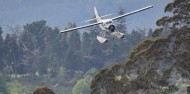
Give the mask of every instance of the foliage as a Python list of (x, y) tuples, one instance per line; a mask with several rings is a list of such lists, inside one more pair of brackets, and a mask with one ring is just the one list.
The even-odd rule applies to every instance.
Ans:
[[(0, 29), (0, 53), (3, 53), (3, 44), (4, 40), (2, 36), (2, 32), (3, 33), (1, 26)], [(2, 71), (3, 67), (3, 54), (0, 54), (0, 71)]]
[(34, 94), (55, 94), (52, 90), (47, 87), (40, 87), (36, 89), (33, 93)]
[(83, 79), (79, 80), (73, 88), (72, 93), (73, 94), (89, 94), (90, 92), (90, 85), (92, 78), (92, 76), (88, 76)]
[[(20, 34), (7, 34), (5, 40), (1, 40), (3, 44), (2, 48), (3, 50), (0, 49), (0, 51), (4, 51), (0, 55), (1, 60), (3, 60), (1, 64), (5, 73), (10, 74), (19, 74), (23, 75), (28, 74), (31, 76), (31, 80), (33, 80), (36, 72), (40, 75), (46, 75), (50, 72), (50, 74), (58, 74), (56, 67), (61, 66), (69, 70), (79, 71), (87, 71), (93, 67), (98, 69), (108, 65), (107, 61), (119, 62), (124, 60), (131, 48), (141, 40), (146, 37), (144, 32), (146, 31), (140, 29), (136, 30), (133, 30), (131, 34), (126, 33), (126, 40), (119, 40), (115, 38), (111, 38), (109, 43), (103, 45), (99, 43), (96, 39), (96, 35), (98, 35), (98, 27), (93, 27), (87, 31), (91, 31), (90, 33), (86, 32), (81, 35), (79, 31), (62, 34), (59, 33), (59, 29), (55, 28), (54, 29), (46, 25), (46, 21), (42, 20), (36, 21), (25, 25), (22, 33)], [(117, 22), (119, 27), (117, 28), (121, 28), (124, 33), (126, 28), (125, 25), (125, 21), (121, 20)], [(67, 28), (76, 27), (75, 23), (69, 23)], [(109, 60), (105, 59), (109, 57)], [(50, 69), (51, 71), (47, 71)]]
[(89, 70), (84, 74), (83, 75), (84, 78), (77, 81), (77, 82), (73, 88), (72, 93), (73, 94), (89, 94), (90, 92), (90, 86), (92, 78), (92, 77), (96, 74), (97, 70), (96, 68), (92, 68)]
[[(96, 40), (96, 36), (100, 34), (100, 28), (96, 26), (91, 27), (86, 30), (87, 32), (82, 33), (77, 30), (73, 32), (63, 33), (65, 34), (60, 34), (58, 28), (53, 28), (46, 25), (46, 21), (42, 20), (32, 22), (27, 24), (23, 26), (23, 30), (16, 28), (9, 29), (15, 32), (7, 35), (4, 40), (1, 34), (3, 32), (0, 27), (0, 70), (10, 78), (7, 83), (8, 89), (11, 94), (15, 93), (16, 94), (28, 94), (34, 88), (23, 83), (30, 84), (34, 86), (48, 84), (48, 86), (57, 86), (57, 88), (70, 93), (72, 88), (76, 83), (78, 79), (85, 78), (89, 76), (94, 76), (98, 70), (104, 67), (110, 66), (116, 62), (120, 62), (124, 61), (131, 49), (139, 42), (143, 39), (148, 37), (145, 35), (146, 29), (137, 29), (132, 31), (132, 33), (127, 33), (126, 23), (125, 19), (120, 19), (116, 21), (117, 29), (118, 30), (126, 34), (126, 39), (121, 40), (115, 37), (108, 37), (110, 41), (105, 44), (101, 44)], [(76, 24), (72, 22), (69, 22), (67, 28), (76, 27)], [(122, 9), (119, 13), (120, 14), (126, 13)], [(22, 78), (23, 82), (19, 80)], [(67, 89), (61, 89), (65, 87)], [(56, 90), (61, 91), (62, 90)]]
[(9, 94), (31, 94), (30, 90), (32, 89), (27, 88), (26, 84), (24, 87), (22, 84), (15, 80), (16, 81), (11, 82), (7, 82), (7, 86), (8, 88)]
[[(144, 40), (139, 43), (131, 52), (129, 58), (125, 62), (125, 64), (118, 64), (111, 66), (113, 67), (106, 68), (97, 73), (97, 75), (93, 78), (91, 86), (91, 94), (98, 94), (103, 93), (107, 94), (114, 93), (119, 93), (123, 94), (130, 93), (143, 92), (149, 94), (149, 93), (164, 94), (173, 94), (182, 88), (182, 87), (177, 86), (177, 80), (181, 79), (190, 79), (190, 69), (189, 65), (190, 55), (189, 56), (190, 50), (189, 46), (190, 42), (189, 12), (190, 0), (174, 0), (174, 2), (167, 5), (165, 10), (174, 14), (170, 17), (165, 17), (157, 21), (157, 25), (160, 26), (158, 29), (153, 32), (154, 38)], [(154, 37), (161, 35), (160, 34), (168, 31), (170, 32), (166, 35), (161, 37)], [(130, 79), (132, 74), (136, 76), (133, 80)], [(187, 86), (189, 85), (189, 82), (186, 82)], [(167, 30), (165, 27), (167, 23)], [(188, 87), (183, 87), (186, 88)]]
[(164, 26), (165, 28), (166, 26), (173, 30), (174, 29), (178, 29), (187, 25), (190, 24), (190, 19), (189, 15), (190, 11), (190, 7), (189, 7), (190, 5), (189, 0), (174, 0), (173, 2), (168, 4), (165, 8), (165, 12), (169, 12), (173, 14), (172, 16), (167, 16), (163, 17), (156, 22), (157, 25), (161, 27), (157, 29), (155, 33), (154, 31), (154, 35), (157, 36), (160, 34), (162, 33), (160, 32), (167, 32), (164, 30)]
[(0, 73), (0, 93), (4, 94), (8, 94), (7, 88), (6, 84), (5, 79), (2, 73)]
[(97, 69), (96, 68), (92, 68), (86, 72), (83, 76), (84, 77), (90, 76), (94, 76), (97, 72)]

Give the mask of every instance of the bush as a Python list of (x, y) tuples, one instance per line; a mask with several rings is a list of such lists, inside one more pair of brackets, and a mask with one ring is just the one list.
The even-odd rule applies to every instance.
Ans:
[(36, 89), (33, 93), (34, 94), (56, 94), (52, 91), (54, 90), (52, 90), (47, 87), (40, 87)]

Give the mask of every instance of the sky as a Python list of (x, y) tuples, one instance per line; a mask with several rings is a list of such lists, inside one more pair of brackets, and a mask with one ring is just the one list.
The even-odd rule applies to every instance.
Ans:
[(84, 25), (84, 24), (80, 23), (91, 18), (94, 14), (94, 13), (93, 9), (95, 5), (100, 15), (104, 15), (112, 13), (114, 13), (115, 14), (109, 17), (112, 17), (117, 16), (118, 12), (121, 8), (126, 10), (126, 12), (130, 12), (140, 8), (142, 8), (153, 4), (154, 8), (126, 17), (127, 23), (127, 27), (130, 31), (131, 30), (138, 28), (150, 28), (154, 29), (157, 27), (155, 23), (160, 18), (166, 15), (167, 15), (164, 11), (164, 7), (170, 2), (172, 2), (172, 0), (0, 0), (0, 25), (3, 29), (5, 31), (7, 30), (7, 26), (15, 26), (17, 25), (22, 26), (28, 23), (39, 20), (46, 20), (48, 25), (52, 27), (58, 27), (63, 30), (66, 26), (68, 22), (74, 22), (78, 25), (76, 26)]

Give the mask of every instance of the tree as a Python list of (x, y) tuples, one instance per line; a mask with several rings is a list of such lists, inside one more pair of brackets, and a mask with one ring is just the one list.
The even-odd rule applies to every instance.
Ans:
[[(8, 34), (7, 34), (4, 42), (3, 49), (4, 57), (3, 55), (4, 61), (4, 65), (5, 63), (6, 68), (9, 67), (11, 67), (12, 71), (14, 71), (14, 73), (18, 73), (16, 71), (16, 67), (19, 60), (20, 55), (19, 52), (17, 42), (17, 38), (15, 37), (18, 37), (13, 34), (12, 35)], [(10, 71), (10, 69), (7, 69), (7, 71)]]
[(50, 28), (52, 27), (47, 27), (46, 31), (44, 31), (44, 46), (45, 48), (43, 52), (41, 53), (42, 55), (40, 57), (40, 61), (39, 59), (40, 65), (39, 64), (38, 68), (40, 74), (45, 74), (43, 75), (47, 74), (48, 67), (52, 66), (56, 66), (54, 67), (52, 67), (50, 68), (56, 68), (57, 69), (51, 69), (54, 70), (58, 69), (55, 67), (57, 67), (58, 67), (62, 65), (61, 62), (63, 61), (62, 57), (63, 59), (62, 55), (63, 57), (64, 53), (63, 55), (64, 51), (62, 47), (66, 46), (64, 44), (63, 42), (63, 44), (59, 42), (62, 42), (61, 39), (59, 32), (59, 30), (55, 28), (55, 29)]
[(156, 22), (157, 25), (161, 27), (154, 31), (156, 32), (152, 33), (155, 35), (153, 36), (158, 36), (162, 31), (163, 33), (163, 27), (167, 25), (170, 29), (175, 30), (173, 29), (178, 29), (182, 27), (187, 26), (189, 23), (190, 25), (190, 15), (189, 17), (190, 11), (190, 7), (189, 7), (190, 5), (189, 0), (174, 0), (173, 2), (168, 4), (165, 8), (165, 12), (170, 12), (174, 14), (171, 16), (167, 16), (163, 17)]
[(14, 26), (15, 27), (11, 26), (7, 26), (8, 30), (10, 33), (11, 34), (13, 34), (17, 36), (18, 38), (22, 32), (22, 27), (18, 25)]
[(91, 37), (89, 33), (85, 32), (84, 32), (82, 37), (81, 46), (81, 50), (85, 56), (89, 56), (90, 54), (90, 50), (91, 50), (89, 46), (91, 42)]
[[(117, 24), (116, 28), (117, 26), (117, 31), (124, 33), (128, 33), (125, 31), (127, 30), (126, 23), (126, 18), (121, 18), (117, 20)], [(121, 10), (117, 13), (120, 15), (121, 15), (125, 14), (125, 10), (123, 9), (119, 9)]]
[(149, 29), (147, 37), (150, 38), (152, 38), (153, 31), (151, 30), (153, 29)]
[(5, 61), (5, 65), (11, 65), (11, 59), (12, 61), (11, 57), (11, 53), (10, 55), (11, 49), (11, 41), (10, 43), (11, 39), (11, 35), (9, 34), (7, 34), (5, 38), (4, 44), (3, 47), (4, 58), (6, 62)]
[(3, 32), (1, 26), (0, 29), (0, 70), (1, 72), (4, 66), (3, 61), (3, 43), (4, 41), (2, 35)]
[[(81, 38), (80, 40), (80, 33), (78, 31), (74, 31), (72, 32), (68, 32), (66, 36), (67, 38), (67, 42), (72, 49), (75, 50), (80, 50), (81, 46), (80, 42)], [(76, 24), (71, 22), (69, 22), (67, 28), (72, 28), (76, 27)]]
[[(190, 15), (189, 17), (190, 11), (190, 1), (188, 0), (174, 0), (173, 2), (168, 4), (165, 8), (165, 12), (170, 12), (174, 14), (171, 16), (167, 16), (162, 18), (158, 20), (156, 24), (161, 27), (155, 31), (154, 34), (154, 35), (158, 35), (162, 32), (165, 32), (163, 28), (166, 24), (172, 32), (172, 35), (171, 33), (170, 38), (171, 42), (173, 38), (178, 38), (178, 40), (184, 38), (185, 35), (188, 34), (190, 21)], [(176, 62), (175, 67), (178, 71), (179, 72), (181, 73), (182, 77), (186, 78), (190, 78), (190, 68), (183, 65), (188, 65), (189, 63), (187, 61), (189, 57), (188, 54), (185, 58), (187, 59), (182, 62), (180, 61)], [(184, 40), (188, 43), (185, 44), (190, 44), (188, 40)], [(182, 43), (181, 41), (181, 43), (178, 41), (181, 45)], [(175, 39), (174, 42), (176, 42)], [(173, 36), (176, 35), (178, 36)], [(187, 46), (189, 45), (185, 45)], [(186, 33), (183, 33), (184, 32)]]
[(83, 76), (84, 77), (91, 76), (95, 76), (96, 72), (97, 74), (97, 69), (96, 68), (92, 68), (87, 71), (86, 72)]
[(65, 59), (64, 61), (66, 62), (63, 64), (66, 69), (77, 70), (83, 70), (82, 65), (83, 67), (82, 62), (82, 57), (80, 53), (75, 51), (76, 50), (74, 50), (70, 48), (69, 48), (66, 53), (65, 56), (64, 60)]
[(6, 83), (8, 91), (9, 94), (31, 94), (31, 90), (33, 89), (29, 88), (26, 88), (26, 85), (21, 84), (19, 81), (15, 80), (11, 81)]
[(52, 90), (47, 87), (40, 87), (36, 89), (33, 93), (34, 94), (55, 94), (53, 90)]
[[(42, 20), (38, 21), (36, 21), (30, 24), (25, 25), (24, 28), (24, 32), (23, 30), (24, 34), (23, 32), (24, 36), (22, 37), (27, 38), (21, 41), (26, 45), (26, 46), (31, 48), (32, 47), (34, 48), (29, 50), (35, 50), (33, 49), (39, 48), (39, 49), (42, 53), (45, 49), (44, 34), (47, 29), (49, 29), (46, 25), (46, 21)], [(30, 43), (25, 43), (28, 42)]]
[[(147, 92), (147, 94), (152, 94), (150, 90), (156, 90), (152, 92), (164, 93), (160, 90), (164, 89), (161, 87), (167, 87), (168, 89), (166, 93), (174, 93), (179, 88), (175, 86), (176, 81), (179, 77), (187, 79), (190, 79), (190, 69), (189, 65), (190, 55), (189, 56), (190, 50), (190, 37), (189, 39), (190, 33), (190, 29), (189, 24), (190, 18), (189, 14), (190, 14), (190, 0), (174, 0), (174, 2), (167, 5), (165, 9), (168, 12), (173, 12), (174, 15), (170, 17), (164, 17), (157, 21), (157, 25), (161, 27), (155, 31), (153, 35), (159, 34), (161, 32), (165, 32), (163, 28), (167, 25), (171, 29), (171, 33), (164, 37), (159, 38), (159, 37), (151, 39), (147, 39), (140, 42), (131, 52), (130, 57), (126, 60), (125, 64), (121, 64), (120, 66), (113, 66), (100, 71), (94, 78), (91, 85), (91, 94), (96, 94), (100, 92), (104, 91), (104, 93), (109, 94), (115, 92), (125, 94), (131, 92), (143, 90)], [(142, 38), (140, 37), (146, 33), (142, 32), (137, 32), (133, 31), (131, 35), (132, 37), (132, 41), (136, 42), (139, 40), (135, 38)], [(120, 80), (118, 81), (114, 79), (119, 75), (122, 75), (118, 78), (126, 77), (126, 79)], [(137, 75), (134, 80), (130, 80), (130, 75), (133, 74)]]
[(159, 26), (163, 26), (165, 24), (169, 23), (171, 27), (175, 28), (179, 28), (184, 26), (190, 24), (190, 17), (189, 15), (190, 11), (190, 7), (189, 7), (190, 5), (189, 0), (174, 0), (174, 2), (168, 4), (165, 8), (165, 12), (172, 12), (173, 14), (173, 16), (169, 17), (164, 17), (157, 21), (157, 25)]
[[(46, 26), (46, 21), (42, 20), (38, 21), (36, 21), (30, 24), (28, 24), (24, 26), (24, 30), (21, 35), (19, 39), (20, 44), (19, 44), (21, 47), (21, 51), (22, 59), (21, 62), (23, 63), (19, 65), (27, 67), (25, 71), (26, 71), (33, 77), (37, 71), (42, 75), (47, 73), (47, 69), (48, 69), (49, 62), (53, 62), (52, 58), (57, 56), (58, 55), (54, 55), (57, 51), (59, 48), (55, 51), (56, 47), (55, 46), (57, 42), (57, 40), (53, 39), (58, 33), (59, 32), (54, 32), (51, 27)], [(60, 45), (56, 46), (59, 47), (59, 46)]]
[(90, 85), (92, 78), (91, 76), (88, 76), (83, 79), (79, 80), (73, 88), (72, 93), (73, 94), (89, 94), (90, 92)]

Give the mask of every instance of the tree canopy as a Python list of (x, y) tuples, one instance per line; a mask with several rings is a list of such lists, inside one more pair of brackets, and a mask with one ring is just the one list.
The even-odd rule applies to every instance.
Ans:
[(34, 94), (55, 94), (52, 90), (47, 87), (40, 87), (36, 89), (33, 93)]

